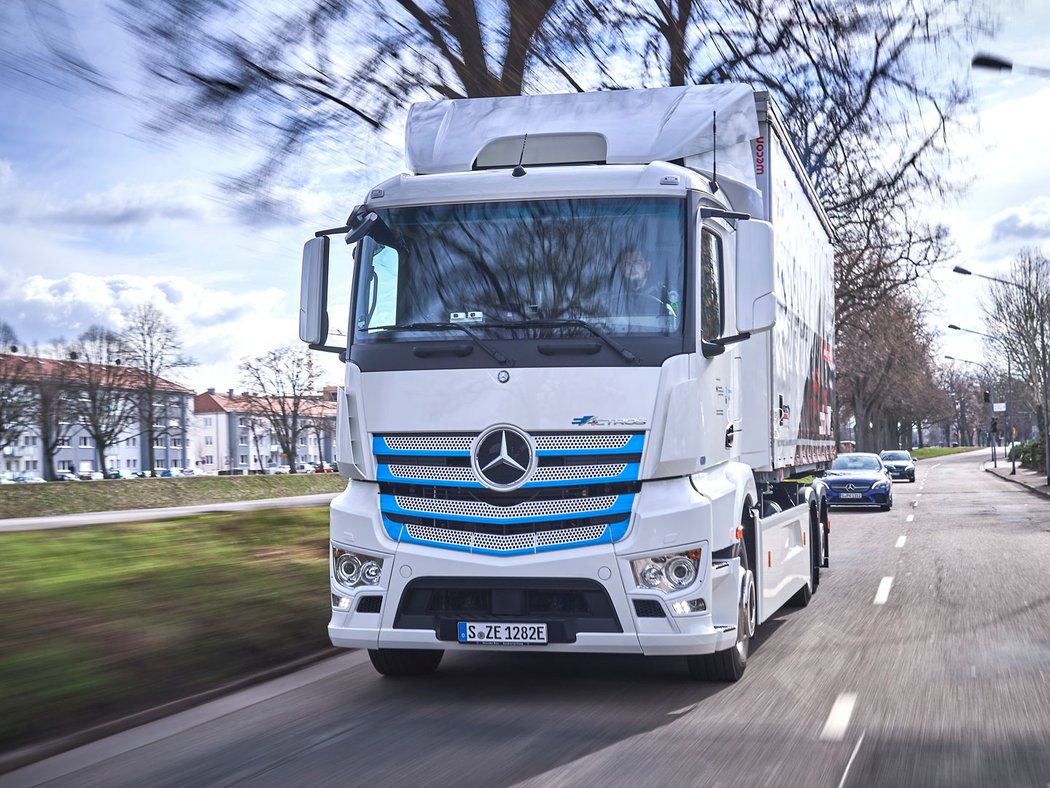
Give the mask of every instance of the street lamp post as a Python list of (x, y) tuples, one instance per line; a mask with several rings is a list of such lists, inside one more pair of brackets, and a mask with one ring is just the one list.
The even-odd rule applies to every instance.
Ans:
[[(1048, 404), (1047, 362), (1045, 332), (1045, 310), (1039, 310), (1040, 376), (1042, 392), (1044, 463), (1046, 482), (1050, 486), (1050, 439), (1048, 439), (1048, 422), (1050, 422), (1050, 408)], [(965, 275), (972, 275), (1020, 289), (1029, 301), (1036, 301), (1035, 294), (1024, 284), (982, 274), (978, 274), (960, 266), (954, 266), (953, 272)]]
[[(973, 334), (1005, 343), (1009, 340), (1001, 335), (993, 335), (962, 327), (955, 324), (949, 324), (947, 328)], [(1014, 391), (1011, 368), (1011, 358), (1009, 352), (1006, 353), (1007, 369), (1008, 392), (1007, 399), (1013, 399)], [(1012, 445), (1013, 432), (1012, 425), (1012, 411), (1009, 406), (1004, 403), (1007, 408), (1006, 414), (1007, 422), (1007, 434)], [(1010, 452), (1010, 457), (1012, 466), (1011, 475), (1016, 475), (1016, 468), (1015, 453), (1011, 445)], [(993, 464), (995, 460), (995, 450), (993, 447)]]
[(1050, 69), (1019, 64), (1005, 58), (985, 53), (979, 53), (972, 58), (971, 66), (975, 68), (981, 68), (998, 71), (1008, 71), (1046, 77), (1050, 77)]

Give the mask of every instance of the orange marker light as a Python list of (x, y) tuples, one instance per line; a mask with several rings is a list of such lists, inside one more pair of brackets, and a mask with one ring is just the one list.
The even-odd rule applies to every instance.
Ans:
[(735, 539), (738, 541), (742, 539), (743, 535), (743, 526), (738, 526), (735, 530)]
[(767, 557), (768, 567), (771, 568), (772, 566), (772, 553), (773, 552), (769, 551), (767, 553)]

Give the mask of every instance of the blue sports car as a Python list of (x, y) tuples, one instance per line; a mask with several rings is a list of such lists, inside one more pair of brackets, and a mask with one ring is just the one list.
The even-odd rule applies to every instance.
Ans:
[(877, 506), (886, 512), (892, 508), (892, 480), (878, 454), (857, 452), (841, 454), (833, 461), (831, 467), (823, 476), (828, 488), (828, 503), (832, 506)]

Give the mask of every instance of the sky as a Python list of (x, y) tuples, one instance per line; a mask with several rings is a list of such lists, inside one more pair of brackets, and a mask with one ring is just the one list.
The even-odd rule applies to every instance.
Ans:
[[(154, 136), (142, 129), (152, 110), (121, 95), (70, 82), (58, 86), (41, 66), (47, 35), (67, 28), (83, 56), (119, 90), (132, 92), (139, 74), (131, 44), (99, 0), (54, 5), (39, 0), (0, 7), (0, 319), (11, 324), (24, 345), (74, 338), (94, 323), (118, 329), (122, 312), (139, 303), (152, 302), (172, 319), (195, 366), (172, 375), (195, 390), (240, 388), (239, 362), (279, 347), (297, 346), (299, 269), (302, 245), (316, 229), (341, 225), (369, 186), (398, 171), (387, 155), (365, 176), (349, 161), (305, 159), (295, 165), (303, 184), (285, 195), (288, 205), (278, 216), (233, 203), (218, 187), (222, 177), (244, 173), (257, 154), (239, 142), (186, 134), (178, 138)], [(952, 141), (973, 181), (967, 198), (931, 209), (951, 227), (959, 253), (952, 263), (938, 268), (923, 289), (937, 307), (931, 326), (942, 335), (940, 353), (987, 362), (980, 338), (946, 329), (949, 322), (982, 332), (981, 280), (949, 273), (954, 263), (988, 275), (1002, 275), (1021, 245), (1050, 246), (1050, 159), (1042, 139), (1050, 120), (1050, 78), (974, 71), (976, 131)], [(1016, 63), (1050, 67), (1050, 3), (1001, 0), (1004, 25), (995, 37), (978, 42), (976, 49), (1011, 57)], [(322, 354), (328, 384), (340, 381), (340, 365), (331, 354)], [(57, 6), (70, 16), (53, 16)]]

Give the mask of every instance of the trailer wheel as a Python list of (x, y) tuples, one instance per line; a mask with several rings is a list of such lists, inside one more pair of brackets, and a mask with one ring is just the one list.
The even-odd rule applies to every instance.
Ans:
[(428, 675), (434, 673), (438, 667), (444, 654), (444, 650), (384, 649), (369, 649), (368, 654), (374, 668), (381, 674), (385, 676), (395, 677)]
[(750, 641), (754, 634), (757, 623), (757, 596), (753, 573), (747, 569), (743, 580), (739, 607), (736, 644), (732, 647), (712, 654), (692, 655), (687, 656), (687, 665), (690, 677), (699, 680), (707, 681), (736, 682), (742, 677), (747, 663)]

